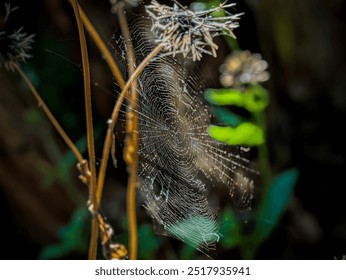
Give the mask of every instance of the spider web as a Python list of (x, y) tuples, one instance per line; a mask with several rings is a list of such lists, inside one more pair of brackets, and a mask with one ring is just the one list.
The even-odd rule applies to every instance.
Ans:
[[(250, 163), (245, 156), (249, 149), (242, 147), (234, 148), (213, 140), (206, 131), (213, 117), (208, 106), (203, 103), (203, 80), (197, 74), (187, 71), (186, 61), (179, 56), (175, 58), (163, 53), (150, 62), (138, 79), (139, 125), (139, 137), (140, 141), (138, 166), (140, 183), (138, 188), (146, 209), (154, 221), (156, 233), (173, 237), (191, 245), (207, 255), (210, 250), (214, 250), (216, 244), (220, 238), (218, 218), (218, 206), (213, 203), (212, 195), (217, 186), (222, 186), (233, 200), (242, 208), (246, 208), (250, 206), (254, 190), (254, 183), (252, 176), (257, 173), (249, 167)], [(151, 41), (149, 29), (144, 21), (130, 26), (133, 42), (136, 46), (135, 52), (140, 61), (154, 47), (147, 42)], [(123, 51), (124, 45), (121, 38), (117, 43)], [(124, 51), (119, 55), (124, 58)]]

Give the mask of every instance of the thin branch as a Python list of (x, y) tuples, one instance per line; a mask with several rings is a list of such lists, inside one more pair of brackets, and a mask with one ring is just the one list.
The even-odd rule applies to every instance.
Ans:
[[(119, 3), (118, 7), (117, 14), (120, 24), (121, 32), (124, 37), (127, 50), (127, 62), (130, 76), (134, 73), (135, 69), (135, 55), (132, 43), (131, 42), (131, 37), (128, 26), (126, 18), (124, 15), (123, 3)], [(134, 89), (135, 90), (136, 90), (136, 86), (134, 86), (138, 83), (135, 80), (134, 82), (131, 88), (132, 88), (132, 94)]]
[(125, 86), (125, 82), (122, 76), (121, 72), (109, 50), (99, 35), (86, 15), (81, 7), (79, 5), (79, 10), (81, 18), (86, 29), (94, 42), (102, 54), (103, 54), (106, 61), (112, 73), (117, 81), (117, 82), (122, 90)]
[(63, 129), (58, 122), (45, 103), (28, 77), (16, 63), (14, 63), (13, 66), (20, 75), (24, 80), (28, 86), (38, 103), (40, 108), (42, 108), (42, 109), (51, 123), (60, 135), (61, 136), (63, 140), (72, 151), (75, 155), (79, 163), (83, 163), (85, 161), (78, 149)]
[[(90, 72), (87, 48), (83, 25), (80, 14), (77, 0), (69, 0), (69, 1), (73, 8), (75, 15), (77, 23), (79, 35), (81, 50), (83, 66), (84, 82), (84, 91), (86, 114), (87, 138), (88, 143), (89, 165), (90, 174), (91, 176), (89, 184), (89, 198), (92, 203), (95, 204), (96, 182), (96, 163), (95, 156), (94, 137), (92, 115), (91, 93), (90, 78)], [(89, 259), (96, 259), (97, 249), (97, 240), (98, 236), (97, 223), (94, 216), (93, 218), (92, 225), (92, 233), (90, 242), (89, 255)]]

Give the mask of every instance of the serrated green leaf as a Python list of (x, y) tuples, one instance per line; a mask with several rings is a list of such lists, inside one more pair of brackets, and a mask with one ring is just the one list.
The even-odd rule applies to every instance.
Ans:
[(254, 124), (247, 122), (241, 124), (234, 128), (230, 127), (223, 127), (212, 125), (208, 127), (208, 134), (213, 138), (218, 141), (225, 143), (229, 145), (235, 145), (256, 146), (260, 145), (265, 142), (264, 133), (262, 128)]
[(297, 181), (299, 175), (297, 169), (291, 169), (278, 175), (273, 181), (268, 191), (268, 195), (264, 199), (259, 208), (257, 228), (256, 228), (258, 236), (263, 240), (267, 238), (274, 229), (277, 224), (279, 219), (283, 213), (286, 208), (287, 204), (293, 195), (295, 185)]

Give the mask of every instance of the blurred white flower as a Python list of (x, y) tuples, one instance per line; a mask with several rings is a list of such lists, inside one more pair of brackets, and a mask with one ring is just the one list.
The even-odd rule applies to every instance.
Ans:
[(224, 87), (235, 87), (239, 86), (243, 84), (254, 84), (266, 81), (270, 78), (270, 74), (266, 70), (269, 64), (264, 60), (263, 60), (260, 54), (253, 54), (248, 51), (238, 51), (226, 58), (225, 62), (220, 68), (221, 74), (220, 81)]

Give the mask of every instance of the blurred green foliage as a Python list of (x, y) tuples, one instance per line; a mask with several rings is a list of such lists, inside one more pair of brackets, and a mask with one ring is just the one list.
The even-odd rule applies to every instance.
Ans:
[(146, 260), (150, 260), (155, 259), (155, 254), (160, 247), (160, 239), (155, 235), (154, 234), (152, 230), (152, 226), (148, 224), (143, 224), (139, 226), (138, 231), (138, 237), (140, 241), (138, 245), (138, 259)]
[(251, 85), (243, 89), (232, 88), (218, 89), (207, 89), (205, 92), (205, 97), (207, 101), (213, 105), (218, 105), (213, 110), (214, 113), (215, 111), (217, 119), (228, 126), (224, 127), (214, 125), (210, 126), (208, 130), (209, 135), (216, 140), (231, 145), (258, 146), (264, 144), (265, 140), (264, 132), (265, 128), (261, 124), (248, 121), (241, 117), (236, 115), (229, 110), (224, 109), (218, 106), (230, 105), (243, 108), (252, 114), (255, 121), (256, 119), (256, 114), (263, 112), (269, 103), (269, 94), (264, 88), (259, 85)]
[(269, 97), (268, 93), (262, 86), (258, 85), (252, 85), (242, 89), (233, 88), (221, 89), (207, 89), (205, 92), (205, 97), (208, 102), (214, 105), (233, 105), (241, 107), (247, 110), (252, 113), (262, 112), (269, 104)]
[(294, 189), (299, 175), (297, 169), (290, 169), (279, 174), (273, 179), (271, 184), (267, 191), (266, 195), (261, 202), (258, 212), (256, 227), (256, 236), (261, 240), (265, 240), (275, 228), (278, 223), (280, 218), (286, 207), (293, 195)]
[(208, 134), (213, 138), (221, 142), (223, 142), (229, 145), (257, 146), (264, 143), (264, 138), (263, 129), (249, 122), (244, 122), (235, 127), (236, 128), (230, 127), (222, 127), (213, 125), (208, 127)]
[[(209, 103), (213, 105), (213, 111), (218, 120), (225, 126), (211, 125), (208, 130), (208, 134), (213, 138), (228, 145), (232, 145), (253, 146), (258, 147), (260, 159), (260, 169), (263, 178), (261, 192), (261, 199), (258, 207), (252, 219), (255, 225), (253, 230), (249, 233), (244, 233), (243, 226), (243, 222), (236, 217), (230, 208), (226, 208), (220, 220), (220, 226), (222, 238), (221, 242), (224, 248), (227, 249), (238, 247), (245, 259), (253, 259), (261, 244), (267, 239), (278, 223), (293, 193), (298, 176), (298, 171), (294, 169), (289, 170), (277, 175), (274, 179), (271, 179), (271, 169), (266, 145), (265, 136), (266, 125), (265, 120), (265, 110), (269, 103), (269, 94), (261, 85), (244, 85), (244, 88), (207, 89), (205, 92), (205, 98)], [(226, 105), (230, 105), (242, 108), (250, 113), (250, 119), (238, 116), (230, 110), (221, 107)]]
[[(265, 110), (269, 104), (269, 93), (260, 84), (243, 84), (241, 88), (237, 87), (232, 88), (212, 89), (205, 90), (205, 98), (212, 106), (212, 110), (217, 119), (223, 126), (211, 125), (208, 130), (208, 134), (213, 138), (228, 145), (237, 145), (258, 147), (259, 153), (259, 167), (262, 177), (262, 184), (259, 204), (251, 219), (255, 224), (251, 232), (244, 232), (243, 226), (243, 222), (236, 217), (231, 208), (226, 208), (220, 220), (220, 232), (222, 237), (221, 242), (223, 247), (227, 249), (238, 247), (244, 258), (249, 259), (254, 258), (258, 248), (268, 238), (275, 228), (287, 205), (293, 194), (295, 185), (298, 178), (298, 171), (294, 168), (277, 175), (273, 179), (265, 136), (266, 126), (266, 121)], [(245, 118), (236, 114), (229, 109), (224, 108), (227, 106), (235, 106), (246, 110), (250, 114), (250, 118)], [(231, 38), (226, 38), (230, 50), (239, 50), (238, 44)], [(203, 1), (203, 4), (208, 8), (219, 5), (220, 1), (217, 0), (213, 1)], [(282, 42), (292, 37), (284, 35), (280, 37)], [(289, 30), (285, 30), (282, 34), (289, 34)], [(283, 30), (282, 26), (278, 26), (277, 29)], [(289, 47), (282, 50), (289, 52)], [(188, 257), (192, 257), (191, 253)]]
[[(292, 169), (279, 174), (273, 179), (271, 179), (271, 169), (266, 145), (265, 136), (266, 123), (265, 122), (265, 110), (269, 103), (269, 94), (261, 85), (244, 85), (244, 88), (207, 89), (205, 92), (205, 98), (209, 103), (213, 105), (213, 111), (218, 120), (225, 126), (211, 125), (208, 130), (208, 134), (213, 138), (228, 145), (232, 145), (253, 146), (259, 148), (260, 164), (260, 170), (263, 177), (261, 199), (258, 207), (252, 219), (255, 225), (253, 230), (249, 233), (244, 233), (243, 226), (243, 222), (236, 217), (230, 208), (226, 208), (220, 220), (220, 226), (222, 238), (221, 242), (224, 248), (227, 249), (238, 247), (245, 259), (253, 259), (258, 249), (275, 228), (289, 201), (293, 194), (294, 188), (298, 177), (298, 173), (296, 169)], [(250, 113), (250, 119), (238, 116), (230, 110), (221, 107), (229, 105), (235, 106), (244, 109)]]
[(38, 258), (41, 259), (63, 259), (74, 254), (83, 255), (87, 255), (88, 246), (89, 242), (88, 229), (90, 216), (88, 211), (86, 207), (82, 207), (77, 209), (73, 215), (69, 224), (66, 226), (60, 229), (58, 235), (60, 239), (60, 242), (56, 244), (47, 247), (42, 250)]

